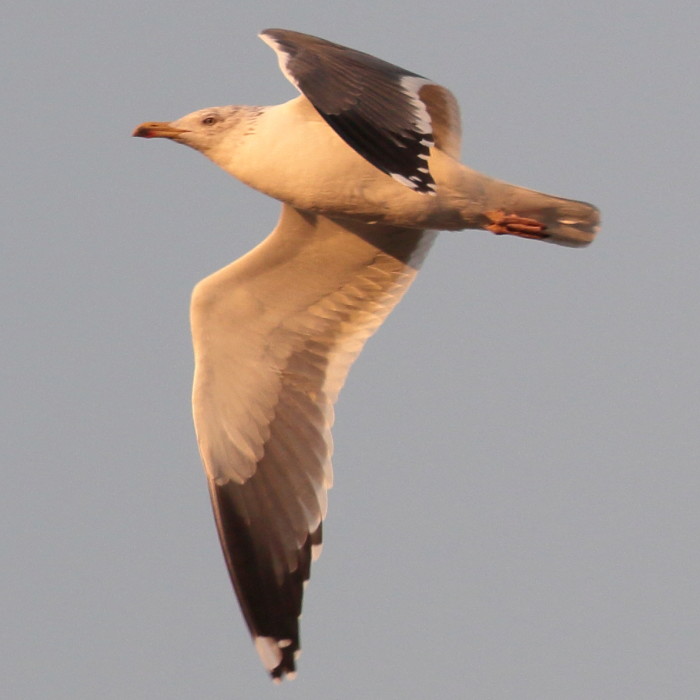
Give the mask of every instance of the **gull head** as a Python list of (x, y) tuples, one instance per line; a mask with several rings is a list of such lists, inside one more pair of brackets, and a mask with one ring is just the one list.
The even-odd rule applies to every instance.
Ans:
[(204, 154), (210, 154), (233, 134), (241, 121), (241, 108), (233, 106), (207, 108), (197, 111), (170, 122), (145, 122), (136, 127), (132, 135), (137, 137), (150, 138), (166, 138), (188, 146)]

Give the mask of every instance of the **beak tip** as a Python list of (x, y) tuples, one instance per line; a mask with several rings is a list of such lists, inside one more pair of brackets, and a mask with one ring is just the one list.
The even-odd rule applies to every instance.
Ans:
[(168, 122), (144, 122), (136, 127), (131, 136), (146, 138), (162, 138), (177, 139), (180, 135), (186, 131), (173, 126)]

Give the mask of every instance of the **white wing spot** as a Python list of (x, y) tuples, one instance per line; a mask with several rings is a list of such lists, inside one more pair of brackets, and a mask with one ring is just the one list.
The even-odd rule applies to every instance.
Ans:
[(268, 672), (274, 670), (279, 664), (282, 659), (282, 653), (275, 639), (271, 637), (259, 636), (254, 639), (256, 650)]
[(391, 177), (399, 182), (404, 185), (414, 190), (417, 189), (416, 184), (409, 179), (402, 175), (397, 173), (391, 173)]
[(415, 176), (411, 176), (415, 181), (397, 173), (390, 173), (391, 177), (397, 181), (415, 191), (418, 191), (420, 185), (423, 185), (428, 188), (429, 192), (419, 192), (422, 194), (435, 195), (435, 183), (423, 183), (419, 177)]

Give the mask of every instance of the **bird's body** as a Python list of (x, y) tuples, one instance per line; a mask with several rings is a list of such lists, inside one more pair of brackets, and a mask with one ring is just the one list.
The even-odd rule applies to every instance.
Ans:
[[(240, 108), (240, 135), (217, 144), (205, 154), (219, 166), (246, 184), (268, 195), (302, 210), (374, 222), (379, 221), (397, 226), (406, 225), (415, 228), (428, 228), (438, 212), (445, 209), (442, 192), (439, 201), (411, 189), (382, 173), (343, 141), (327, 124), (303, 95), (283, 104), (262, 108), (256, 107)], [(442, 159), (442, 152), (436, 150), (434, 158)], [(457, 221), (457, 215), (453, 214), (453, 226)], [(202, 116), (210, 110), (202, 110)]]
[[(496, 228), (502, 212), (518, 212), (521, 218), (533, 222), (535, 214), (543, 228), (535, 237), (565, 245), (580, 246), (590, 242), (597, 226), (597, 215), (588, 204), (544, 194), (500, 181), (468, 168), (457, 160), (460, 138), (452, 134), (451, 153), (436, 147), (431, 150), (426, 162), (435, 184), (435, 192), (427, 195), (406, 186), (396, 179), (387, 177), (352, 148), (324, 121), (304, 95), (283, 104), (267, 107), (232, 106), (200, 110), (172, 123), (173, 127), (189, 132), (194, 124), (214, 116), (225, 129), (225, 138), (215, 138), (198, 149), (224, 170), (251, 187), (301, 210), (342, 218), (401, 227), (443, 230), (459, 230), (469, 228), (491, 228), (497, 233), (519, 233)], [(185, 136), (172, 138), (187, 143)]]
[(262, 661), (276, 680), (294, 672), (299, 646), (298, 619), (311, 561), (319, 553), (331, 474), (333, 405), (354, 358), (408, 288), (435, 235), (433, 229), (480, 228), (573, 246), (589, 244), (598, 228), (598, 211), (586, 203), (561, 199), (494, 180), (459, 163), (460, 130), (457, 104), (448, 90), (414, 74), (370, 56), (296, 32), (269, 29), (260, 36), (277, 51), (283, 71), (303, 94), (276, 107), (222, 107), (200, 110), (171, 123), (151, 122), (139, 126), (134, 135), (169, 138), (197, 149), (239, 180), (283, 202), (282, 216), (275, 230), (251, 252), (200, 282), (192, 295), (191, 318), (195, 356), (193, 409), (199, 447), (208, 477), (217, 526), (231, 578)]

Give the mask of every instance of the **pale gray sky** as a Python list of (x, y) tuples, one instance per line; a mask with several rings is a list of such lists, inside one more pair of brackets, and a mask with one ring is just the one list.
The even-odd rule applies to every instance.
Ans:
[[(344, 5), (315, 2), (11, 2), (0, 25), (3, 84), (1, 306), (4, 350), (3, 383), (0, 696), (9, 698), (143, 700), (205, 698), (588, 700), (695, 698), (700, 691), (700, 491), (698, 233), (700, 7), (695, 1), (447, 1), (436, 4), (358, 0)], [(169, 120), (198, 108), (231, 103), (275, 104), (296, 95), (256, 32), (271, 25), (299, 30), (361, 49), (442, 82), (463, 106), (464, 162), (503, 180), (595, 203), (603, 210), (603, 231), (590, 249), (572, 250), (472, 231), (441, 234), (413, 288), (355, 365), (337, 408), (335, 469), (324, 552), (307, 587), (299, 678), (279, 689), (270, 683), (253, 649), (224, 569), (194, 438), (189, 403), (192, 362), (188, 323), (188, 295), (196, 281), (248, 250), (272, 229), (280, 206), (231, 179), (195, 152), (167, 143), (132, 139), (129, 132), (142, 120)]]

